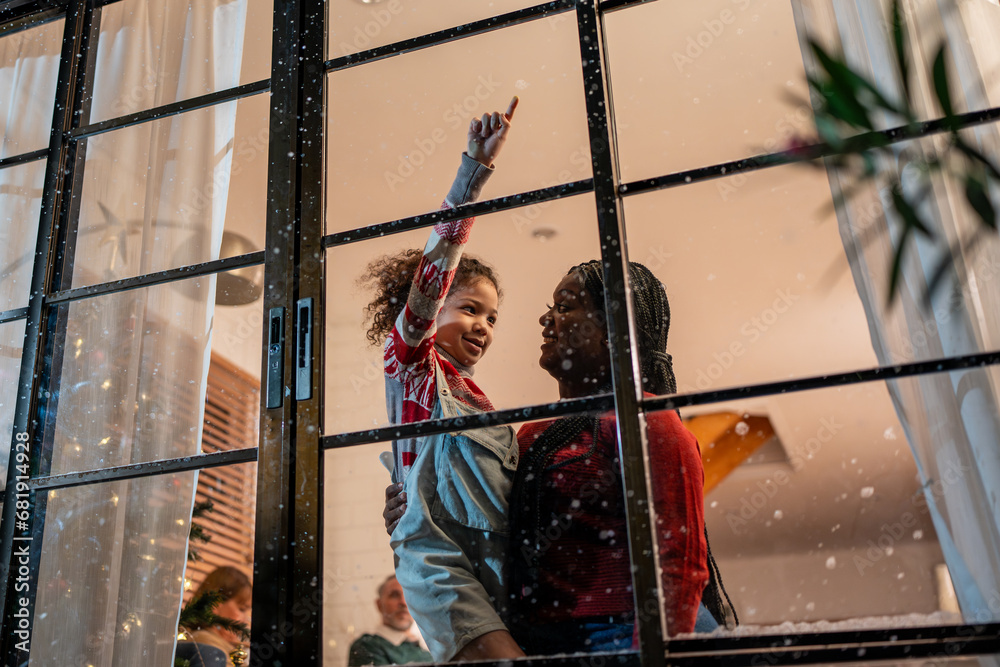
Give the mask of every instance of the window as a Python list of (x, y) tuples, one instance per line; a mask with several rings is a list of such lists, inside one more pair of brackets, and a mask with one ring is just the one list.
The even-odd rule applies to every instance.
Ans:
[[(379, 456), (395, 439), (466, 433), (467, 418), (438, 413), (416, 423), (393, 425), (386, 416), (383, 349), (366, 341), (363, 313), (372, 291), (357, 282), (373, 259), (424, 245), (433, 224), (477, 215), (467, 250), (495, 267), (503, 291), (493, 344), (473, 379), (492, 403), (477, 426), (514, 427), (534, 439), (536, 421), (571, 418), (587, 456), (565, 451), (557, 462), (522, 451), (519, 460), (566, 485), (561, 497), (543, 483), (530, 487), (542, 515), (510, 518), (535, 536), (534, 550), (508, 556), (520, 586), (556, 592), (528, 614), (531, 625), (621, 612), (622, 662), (768, 664), (971, 658), (996, 652), (1000, 555), (996, 505), (997, 377), (996, 238), (950, 256), (956, 269), (926, 308), (919, 300), (936, 264), (935, 246), (923, 240), (904, 267), (900, 298), (886, 306), (894, 236), (889, 192), (859, 188), (846, 207), (832, 205), (853, 183), (818, 159), (811, 168), (783, 150), (815, 134), (806, 74), (816, 70), (808, 38), (833, 46), (887, 89), (900, 86), (884, 21), (890, 4), (812, 0), (713, 0), (709, 2), (479, 2), (198, 0), (0, 2), (0, 433), (3, 439), (4, 657), (9, 664), (172, 664), (185, 583), (212, 568), (188, 563), (193, 505), (206, 495), (225, 505), (207, 563), (253, 565), (252, 664), (345, 665), (350, 642), (377, 622), (372, 598), (394, 562), (380, 516), (388, 477)], [(893, 134), (893, 168), (903, 175), (908, 156), (944, 145), (929, 72), (938, 40), (946, 40), (964, 136), (995, 162), (1000, 154), (995, 3), (959, 2), (953, 11), (904, 2), (915, 31), (908, 45), (923, 125), (904, 140)], [(521, 97), (509, 140), (478, 202), (442, 210), (472, 119), (505, 107), (513, 94)], [(676, 592), (709, 575), (699, 530), (702, 504), (712, 553), (742, 627), (677, 636), (681, 618), (695, 617)], [(604, 293), (563, 355), (553, 312), (572, 320), (557, 288), (569, 269), (594, 258)], [(624, 261), (641, 262), (667, 290), (670, 359), (646, 354), (647, 315), (623, 297), (650, 284)], [(944, 239), (961, 239), (977, 222), (961, 190), (935, 180), (926, 204)], [(584, 355), (609, 360), (597, 375), (573, 376)], [(692, 550), (694, 566), (680, 566), (679, 543)], [(638, 653), (630, 650), (631, 620), (638, 619)], [(574, 542), (583, 523), (596, 537)]]

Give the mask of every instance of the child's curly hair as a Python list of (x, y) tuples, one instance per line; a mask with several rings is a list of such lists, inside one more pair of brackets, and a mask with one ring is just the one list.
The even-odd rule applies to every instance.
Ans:
[[(423, 254), (421, 249), (406, 249), (391, 255), (384, 255), (370, 262), (357, 282), (361, 286), (374, 292), (374, 297), (365, 308), (365, 323), (371, 321), (365, 336), (374, 347), (382, 345), (393, 328), (406, 303), (415, 273)], [(502, 299), (502, 292), (496, 272), (491, 266), (472, 256), (462, 255), (449, 294), (456, 290), (471, 286), (482, 280), (488, 280), (497, 291), (498, 300)]]

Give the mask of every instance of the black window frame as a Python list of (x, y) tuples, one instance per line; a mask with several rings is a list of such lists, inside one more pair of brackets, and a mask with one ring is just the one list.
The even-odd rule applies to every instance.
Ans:
[[(312, 298), (313, 338), (320, 341), (324, 314), (323, 259), (326, 250), (375, 237), (430, 227), (440, 221), (517, 208), (580, 194), (594, 194), (600, 236), (611, 240), (603, 251), (609, 300), (626, 283), (627, 257), (608, 249), (626, 247), (622, 200), (638, 194), (824, 157), (822, 146), (737, 160), (626, 183), (619, 179), (603, 17), (652, 0), (557, 0), (342, 57), (326, 59), (326, 4), (320, 0), (275, 0), (271, 78), (82, 127), (93, 74), (89, 48), (95, 39), (100, 8), (117, 0), (8, 0), (0, 3), (0, 34), (60, 17), (66, 21), (49, 148), (1, 159), (0, 168), (47, 159), (29, 306), (0, 313), (0, 323), (24, 320), (26, 327), (13, 434), (26, 433), (35, 444), (53, 407), (37, 391), (51, 378), (57, 307), (72, 301), (265, 263), (265, 313)], [(575, 13), (579, 36), (593, 170), (591, 178), (469, 205), (331, 234), (324, 234), (324, 114), (326, 77), (329, 73), (565, 12)], [(264, 251), (87, 287), (63, 289), (83, 160), (79, 142), (89, 136), (264, 92), (271, 93), (266, 247), (281, 250), (266, 261)], [(253, 664), (319, 665), (322, 623), (315, 582), (323, 582), (322, 461), (325, 450), (390, 440), (401, 435), (443, 433), (463, 426), (457, 418), (356, 432), (322, 435), (323, 346), (314, 344), (308, 400), (285, 399), (279, 408), (269, 408), (262, 390), (260, 447), (60, 475), (49, 475), (43, 451), (32, 447), (29, 503), (35, 518), (31, 531), (15, 530), (16, 470), (12, 443), (0, 533), (0, 596), (4, 611), (0, 633), (5, 664), (27, 664), (27, 656), (16, 650), (15, 586), (18, 576), (13, 551), (18, 542), (41, 534), (46, 493), (55, 489), (258, 461), (257, 518), (252, 646), (270, 643), (275, 652), (265, 663), (251, 649)], [(616, 410), (621, 434), (629, 529), (638, 609), (659, 609), (647, 506), (646, 467), (640, 417), (641, 413), (797, 391), (895, 379), (1000, 363), (1000, 351), (666, 397), (642, 398), (630, 345), (631, 304), (608, 309), (614, 393), (484, 415), (484, 425)], [(663, 640), (657, 615), (640, 626), (640, 650), (606, 657), (612, 664), (657, 667), (666, 664), (779, 665), (888, 660), (985, 655), (1000, 652), (1000, 623), (924, 628)], [(963, 128), (1000, 120), (1000, 107), (959, 116)], [(284, 346), (284, 386), (295, 397), (292, 344)], [(952, 124), (937, 120), (921, 124), (920, 137), (948, 131)], [(581, 658), (532, 657), (530, 664), (576, 664)], [(881, 132), (890, 141), (911, 140), (915, 134), (897, 129)], [(284, 317), (285, 340), (294, 340), (295, 317)], [(32, 579), (38, 574), (38, 548), (29, 559)], [(261, 340), (261, 359), (267, 360), (267, 340)], [(273, 628), (292, 628), (276, 639)]]

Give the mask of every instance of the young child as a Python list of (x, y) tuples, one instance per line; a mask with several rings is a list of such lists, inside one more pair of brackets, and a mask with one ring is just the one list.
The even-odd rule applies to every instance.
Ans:
[[(508, 596), (502, 571), (507, 542), (508, 499), (519, 450), (509, 425), (393, 441), (393, 481), (401, 484), (408, 504), (392, 535), (391, 543), (396, 559), (396, 573), (411, 611), (435, 660), (518, 657), (523, 655), (500, 619)], [(383, 342), (387, 410), (391, 423), (403, 424), (429, 419), (469, 416), (493, 409), (491, 402), (472, 379), (474, 368), (491, 346), (501, 297), (498, 281), (492, 269), (478, 260), (461, 256), (474, 219), (436, 224), (423, 253), (412, 249), (371, 263), (361, 281), (375, 288), (375, 297), (366, 310), (372, 319), (367, 338), (375, 344)], [(514, 96), (506, 112), (486, 114), (470, 123), (467, 150), (443, 209), (474, 201), (493, 169), (493, 163), (505, 142), (518, 101)]]

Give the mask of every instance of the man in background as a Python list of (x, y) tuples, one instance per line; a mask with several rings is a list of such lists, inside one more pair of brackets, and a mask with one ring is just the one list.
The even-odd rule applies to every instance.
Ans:
[(382, 619), (382, 624), (371, 634), (364, 634), (351, 644), (348, 660), (349, 667), (361, 667), (367, 665), (384, 665), (417, 662), (432, 662), (431, 657), (408, 610), (401, 586), (392, 574), (379, 587), (375, 603)]

